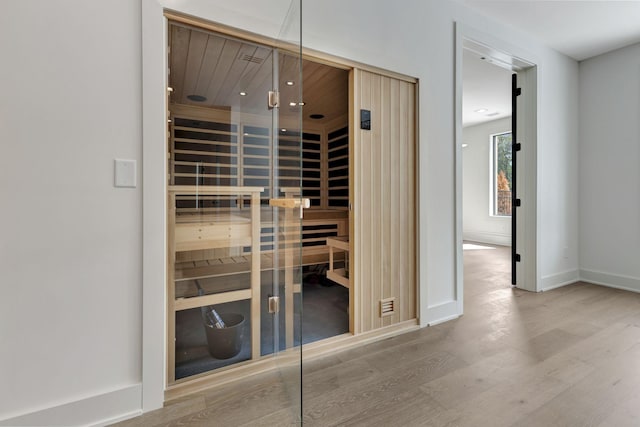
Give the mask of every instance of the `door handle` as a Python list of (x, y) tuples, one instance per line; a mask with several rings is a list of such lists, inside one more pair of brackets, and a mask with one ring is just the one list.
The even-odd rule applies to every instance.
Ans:
[(299, 216), (301, 220), (303, 217), (303, 210), (310, 207), (310, 199), (306, 198), (277, 198), (269, 200), (269, 205), (273, 207), (286, 208), (299, 208), (300, 211)]
[(270, 206), (274, 207), (287, 208), (300, 208), (305, 209), (310, 207), (310, 199), (306, 198), (276, 198), (274, 199), (270, 199), (269, 202)]

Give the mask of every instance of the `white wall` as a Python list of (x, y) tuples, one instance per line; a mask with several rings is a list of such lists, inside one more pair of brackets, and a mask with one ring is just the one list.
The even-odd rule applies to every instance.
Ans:
[(640, 78), (640, 43), (584, 61), (580, 65), (580, 149), (579, 153), (580, 175), (580, 258), (581, 278), (587, 281), (640, 291)]
[(544, 290), (578, 281), (578, 161), (577, 154), (579, 149), (577, 132), (578, 124), (578, 64), (573, 60), (558, 54), (556, 60), (546, 61), (538, 81), (540, 88), (538, 118), (539, 123), (538, 138), (538, 192), (539, 196), (538, 213), (539, 241), (538, 252), (540, 284), (539, 289)]
[(463, 204), (463, 239), (507, 246), (511, 245), (511, 217), (490, 216), (490, 191), (491, 181), (490, 170), (491, 148), (490, 135), (505, 132), (511, 131), (511, 117), (466, 127), (463, 130), (463, 142), (468, 145), (463, 150), (462, 170)]
[[(141, 162), (141, 32), (140, 0), (97, 1), (73, 0), (5, 0), (0, 18), (0, 51), (4, 54), (0, 77), (5, 84), (0, 102), (0, 127), (4, 152), (0, 158), (1, 229), (0, 264), (3, 295), (0, 301), (0, 420), (71, 402), (80, 406), (58, 416), (61, 424), (89, 423), (141, 409), (142, 265), (142, 189), (113, 189), (113, 158), (133, 158)], [(545, 187), (540, 202), (544, 215), (540, 221), (540, 271), (549, 277), (577, 266), (577, 226), (571, 214), (576, 212), (577, 170), (569, 157), (577, 141), (577, 64), (505, 25), (483, 18), (454, 2), (407, 0), (400, 9), (396, 2), (380, 0), (320, 0), (305, 2), (304, 38), (307, 46), (420, 78), (420, 312), (422, 325), (458, 315), (455, 290), (454, 129), (454, 21), (459, 21), (532, 52), (539, 60), (539, 180), (562, 184)], [(288, 1), (162, 0), (162, 4), (266, 35), (276, 36)], [(554, 247), (568, 247), (569, 261), (556, 263)], [(105, 396), (99, 410), (83, 401), (98, 402), (94, 396)], [(71, 421), (71, 412), (93, 420)], [(147, 181), (144, 193), (161, 184)], [(162, 292), (164, 283), (157, 283), (155, 293)]]
[[(133, 386), (141, 380), (141, 189), (116, 189), (113, 185), (113, 158), (141, 159), (141, 58), (140, 3), (124, 0), (106, 2), (75, 0), (55, 1), (19, 0), (2, 2), (0, 37), (2, 95), (0, 99), (0, 132), (3, 152), (0, 156), (0, 270), (2, 274), (0, 310), (0, 420)], [(118, 408), (119, 412), (140, 406), (136, 400)], [(94, 417), (111, 415), (95, 413)]]

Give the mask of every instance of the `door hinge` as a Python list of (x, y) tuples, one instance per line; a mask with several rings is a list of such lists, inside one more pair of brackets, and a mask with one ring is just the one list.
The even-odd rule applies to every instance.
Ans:
[(521, 199), (515, 199), (514, 202), (514, 206), (516, 207), (520, 207), (521, 205)]
[(279, 296), (270, 296), (268, 299), (268, 305), (269, 313), (279, 313), (280, 304), (280, 300)]
[(271, 109), (280, 107), (279, 106), (279, 92), (275, 91), (269, 91), (268, 94), (268, 107)]
[(516, 151), (521, 151), (521, 143), (517, 143), (513, 144), (513, 150)]
[(515, 96), (520, 96), (521, 94), (521, 88), (515, 88)]
[(521, 255), (519, 254), (515, 254), (515, 256), (514, 257), (516, 262), (520, 262), (521, 260)]

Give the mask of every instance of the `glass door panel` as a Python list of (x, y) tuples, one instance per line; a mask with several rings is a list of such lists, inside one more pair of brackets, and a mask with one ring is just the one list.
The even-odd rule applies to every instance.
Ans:
[[(285, 197), (284, 188), (298, 187), (293, 196), (300, 198), (299, 121), (301, 106), (285, 111), (275, 104), (279, 87), (288, 87), (285, 79), (295, 78), (300, 89), (299, 48), (289, 37), (286, 54), (274, 48), (169, 21), (169, 83), (168, 223), (168, 282), (167, 286), (168, 340), (168, 386), (234, 367), (270, 358), (287, 357), (287, 373), (296, 371), (295, 378), (287, 374), (286, 389), (295, 391), (288, 407), (294, 408), (293, 420), (300, 420), (300, 352), (292, 359), (300, 328), (294, 325), (300, 320), (299, 305), (295, 301), (295, 275), (299, 273), (299, 247), (300, 219), (294, 208), (270, 207), (269, 200)], [(289, 16), (300, 12), (295, 6)], [(293, 130), (282, 130), (285, 125)]]
[(169, 22), (169, 55), (168, 252), (169, 275), (168, 288), (168, 386), (233, 366), (251, 363), (274, 351), (270, 318), (266, 305), (271, 283), (267, 272), (271, 267), (268, 254), (273, 251), (272, 230), (268, 201), (273, 193), (272, 158), (272, 111), (266, 102), (274, 80), (274, 49), (176, 22)]
[(302, 85), (301, 22), (301, 0), (293, 0), (282, 26), (277, 48), (274, 53), (275, 90), (278, 94), (278, 106), (273, 117), (274, 140), (273, 161), (274, 192), (270, 203), (274, 220), (274, 247), (273, 292), (280, 304), (280, 313), (277, 319), (279, 336), (275, 336), (279, 350), (276, 360), (282, 382), (287, 393), (289, 410), (284, 415), (283, 423), (301, 423), (302, 417), (302, 327), (302, 225), (303, 209), (309, 206), (309, 199), (303, 199), (302, 188), (302, 136), (303, 132), (302, 119), (303, 102)]

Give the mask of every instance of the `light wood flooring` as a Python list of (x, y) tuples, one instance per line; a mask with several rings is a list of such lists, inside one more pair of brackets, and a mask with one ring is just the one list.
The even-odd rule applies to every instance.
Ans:
[[(316, 426), (640, 426), (640, 294), (580, 283), (538, 294), (512, 289), (509, 283), (508, 248), (465, 251), (465, 315), (458, 319), (306, 363), (304, 367), (304, 425)], [(295, 410), (290, 407), (297, 392), (284, 384), (280, 374), (259, 375), (251, 379), (170, 402), (165, 408), (119, 424), (125, 426), (282, 426), (295, 424)]]

